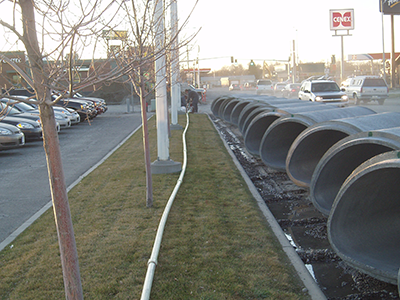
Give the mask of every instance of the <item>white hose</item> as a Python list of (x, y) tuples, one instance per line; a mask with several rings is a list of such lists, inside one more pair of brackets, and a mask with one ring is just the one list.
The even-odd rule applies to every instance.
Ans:
[(187, 160), (186, 135), (187, 130), (189, 125), (189, 115), (187, 112), (186, 117), (186, 126), (183, 132), (182, 138), (183, 146), (183, 161), (182, 170), (179, 177), (176, 185), (167, 203), (160, 221), (156, 235), (152, 251), (150, 258), (148, 262), (148, 266), (143, 288), (141, 298), (141, 300), (145, 300), (150, 299), (151, 288), (157, 263), (158, 256), (161, 244), (163, 234), (168, 215), (171, 208), (174, 200), (182, 182), (186, 170)]

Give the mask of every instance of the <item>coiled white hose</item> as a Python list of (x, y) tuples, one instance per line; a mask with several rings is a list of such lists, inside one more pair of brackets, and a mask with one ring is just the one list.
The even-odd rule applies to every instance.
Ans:
[(189, 115), (190, 114), (186, 113), (186, 126), (184, 130), (182, 135), (183, 151), (183, 163), (181, 172), (176, 185), (167, 203), (160, 221), (157, 231), (152, 251), (150, 258), (148, 262), (148, 266), (141, 297), (141, 300), (145, 300), (150, 299), (151, 288), (157, 263), (158, 256), (161, 244), (163, 234), (166, 222), (171, 208), (174, 200), (182, 182), (186, 170), (187, 162), (186, 134), (189, 124)]

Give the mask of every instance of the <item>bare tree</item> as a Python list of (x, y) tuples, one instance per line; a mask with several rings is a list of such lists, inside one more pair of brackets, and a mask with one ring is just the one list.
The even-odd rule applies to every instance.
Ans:
[[(46, 156), (53, 208), (59, 243), (66, 299), (83, 299), (78, 259), (70, 210), (53, 107), (60, 98), (68, 94), (72, 96), (75, 91), (107, 81), (112, 82), (128, 75), (141, 99), (144, 125), (146, 118), (145, 96), (146, 96), (144, 68), (162, 54), (154, 51), (151, 39), (153, 32), (151, 1), (146, 0), (139, 6), (137, 1), (131, 0), (132, 10), (136, 13), (131, 17), (127, 8), (126, 0), (121, 3), (113, 0), (96, 0), (88, 2), (83, 0), (67, 1), (60, 0), (52, 1), (17, 0), (11, 1), (0, 0), (1, 5), (7, 4), (12, 12), (10, 21), (0, 17), (0, 25), (13, 33), (16, 40), (20, 41), (25, 47), (29, 65), (29, 73), (21, 69), (4, 55), (0, 56), (16, 70), (24, 80), (25, 86), (33, 89), (40, 116), (43, 133), (43, 145)], [(129, 59), (115, 68), (107, 69), (107, 63), (91, 68), (87, 77), (75, 84), (74, 73), (78, 68), (76, 57), (85, 53), (85, 49), (91, 48), (93, 54), (102, 40), (102, 31), (118, 28), (120, 20), (128, 20), (134, 37), (130, 48), (136, 51)], [(145, 142), (146, 168), (149, 157), (147, 134), (147, 128), (143, 125), (143, 131)], [(54, 100), (51, 91), (61, 89), (66, 92)], [(117, 18), (118, 15), (123, 15), (123, 18)], [(153, 197), (149, 193), (148, 200)], [(139, 14), (139, 8), (144, 10)]]
[[(58, 136), (53, 108), (54, 102), (51, 96), (51, 91), (57, 86), (57, 82), (64, 76), (63, 53), (69, 43), (71, 62), (72, 55), (77, 36), (83, 46), (93, 32), (93, 24), (97, 24), (97, 19), (112, 8), (117, 11), (112, 5), (112, 1), (103, 4), (98, 1), (88, 4), (80, 1), (75, 8), (79, 8), (80, 14), (67, 14), (67, 9), (71, 3), (62, 1), (49, 3), (30, 0), (14, 1), (12, 8), (13, 19), (9, 22), (0, 19), (0, 24), (14, 33), (17, 38), (24, 45), (29, 62), (29, 75), (12, 63), (8, 61), (26, 81), (34, 91), (38, 106), (43, 132), (43, 142), (47, 163), (53, 207), (59, 243), (66, 299), (83, 299), (83, 295), (75, 240), (70, 211)], [(51, 56), (56, 57), (52, 66), (46, 63)], [(105, 78), (93, 78), (91, 85), (96, 81), (105, 80)], [(50, 51), (49, 42), (54, 44), (54, 50)], [(42, 23), (35, 22), (38, 16), (42, 19)], [(110, 78), (116, 75), (112, 73), (104, 76)], [(75, 17), (66, 21), (66, 15)], [(41, 32), (42, 40), (38, 39)]]

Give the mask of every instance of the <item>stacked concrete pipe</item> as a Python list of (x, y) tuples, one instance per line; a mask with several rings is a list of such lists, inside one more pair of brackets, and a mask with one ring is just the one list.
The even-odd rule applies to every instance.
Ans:
[(399, 203), (400, 187), (399, 181), (400, 175), (400, 151), (393, 151), (376, 156), (360, 165), (346, 180), (342, 186), (335, 200), (327, 223), (328, 237), (333, 249), (346, 263), (375, 278), (393, 284), (397, 284), (398, 274), (400, 266), (400, 237), (399, 233), (400, 223), (400, 207)]
[(309, 198), (317, 209), (325, 215), (329, 215), (334, 201), (341, 187), (349, 175), (360, 165), (371, 158), (382, 153), (400, 149), (400, 127), (381, 130), (364, 132), (354, 134), (341, 140), (335, 144), (326, 152), (317, 165), (311, 179)]
[(289, 116), (280, 118), (271, 124), (265, 133), (260, 144), (260, 156), (265, 165), (277, 170), (286, 171), (286, 161), (287, 155), (292, 144), (300, 133), (309, 127), (317, 123), (329, 120), (345, 118), (366, 115), (375, 114), (374, 111), (365, 107), (346, 107), (296, 114)]
[(366, 131), (397, 127), (400, 126), (400, 113), (394, 112), (390, 113), (384, 113), (360, 116), (349, 118), (340, 119), (323, 122), (311, 126), (302, 132), (295, 140), (292, 144), (289, 150), (286, 161), (286, 171), (292, 181), (299, 186), (306, 187), (310, 187), (311, 178), (314, 172), (316, 166), (322, 157), (330, 147), (340, 140), (350, 135)]
[(266, 111), (258, 115), (252, 120), (248, 126), (244, 126), (245, 130), (244, 137), (244, 143), (247, 150), (251, 153), (255, 155), (259, 155), (259, 150), (262, 138), (266, 131), (272, 123), (281, 117), (296, 113), (307, 112), (321, 110), (332, 109), (337, 108), (336, 106), (326, 105), (322, 103), (314, 102), (304, 102), (306, 101), (294, 104), (281, 105), (279, 108), (275, 108), (269, 111)]

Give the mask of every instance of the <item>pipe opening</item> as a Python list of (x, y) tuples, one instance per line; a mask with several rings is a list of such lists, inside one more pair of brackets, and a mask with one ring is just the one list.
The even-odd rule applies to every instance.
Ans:
[(272, 128), (270, 127), (264, 135), (260, 147), (260, 156), (262, 160), (266, 165), (276, 169), (282, 170), (286, 170), (286, 158), (291, 145), (296, 138), (301, 132), (307, 128), (305, 125), (297, 122), (292, 122), (283, 122), (276, 126)]
[(399, 231), (400, 225), (400, 207), (399, 202), (400, 186), (397, 181), (400, 176), (400, 168), (391, 166), (381, 166), (365, 172), (361, 171), (362, 175), (347, 182), (335, 202), (328, 224), (328, 232), (330, 241), (335, 250), (345, 261), (368, 274), (381, 280), (396, 284), (400, 261), (399, 249), (400, 245)]
[(373, 143), (370, 139), (362, 143), (350, 146), (351, 147), (341, 148), (336, 154), (325, 161), (322, 167), (317, 169), (313, 177), (310, 192), (310, 197), (316, 208), (326, 215), (328, 216), (334, 201), (342, 185), (348, 176), (360, 165), (369, 159), (379, 154), (393, 150), (393, 148), (384, 145), (378, 144), (378, 141)]
[(303, 186), (309, 186), (315, 168), (322, 157), (330, 147), (340, 140), (348, 136), (346, 133), (336, 130), (322, 130), (314, 132), (298, 143), (291, 154), (288, 158), (287, 168), (290, 173), (291, 179), (297, 184)]

